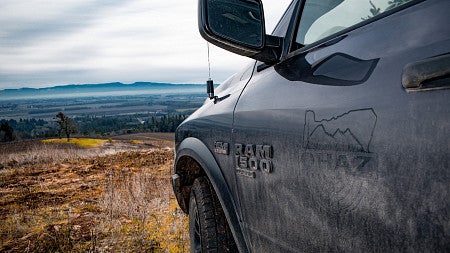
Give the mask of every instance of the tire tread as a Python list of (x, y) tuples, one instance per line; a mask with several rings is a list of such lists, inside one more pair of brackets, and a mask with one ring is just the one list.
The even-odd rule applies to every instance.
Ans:
[(202, 247), (202, 252), (238, 252), (224, 213), (219, 200), (209, 180), (205, 177), (200, 177), (195, 180), (191, 192), (191, 198), (195, 198), (196, 206), (200, 220)]

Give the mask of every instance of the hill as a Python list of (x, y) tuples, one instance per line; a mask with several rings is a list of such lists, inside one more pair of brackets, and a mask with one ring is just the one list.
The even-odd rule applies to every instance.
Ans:
[(0, 90), (0, 100), (34, 99), (45, 98), (62, 98), (85, 97), (92, 97), (90, 96), (100, 97), (134, 95), (169, 94), (181, 94), (204, 93), (204, 86), (196, 84), (178, 84), (166, 83), (144, 82), (137, 82), (130, 84), (126, 84), (118, 82), (112, 82), (114, 83), (92, 84), (74, 84), (42, 88), (31, 88), (9, 89)]

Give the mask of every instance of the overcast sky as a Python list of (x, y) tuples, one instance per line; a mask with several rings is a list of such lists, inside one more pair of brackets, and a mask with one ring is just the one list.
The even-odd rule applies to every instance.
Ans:
[[(28, 87), (45, 87), (58, 85), (113, 82), (117, 81), (127, 83), (142, 81), (181, 83), (204, 83), (208, 75), (206, 41), (199, 35), (197, 25), (197, 0), (131, 0), (127, 1), (111, 0), (36, 0), (32, 1), (0, 0), (0, 89)], [(211, 64), (212, 78), (219, 83), (247, 64), (250, 60), (211, 46)], [(267, 32), (271, 32), (291, 0), (263, 0), (266, 18)]]

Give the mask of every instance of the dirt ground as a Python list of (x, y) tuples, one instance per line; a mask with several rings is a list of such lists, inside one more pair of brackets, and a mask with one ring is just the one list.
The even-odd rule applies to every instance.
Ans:
[(100, 147), (87, 149), (70, 145), (46, 144), (38, 141), (9, 144), (0, 144), (0, 252), (189, 252), (187, 217), (179, 208), (173, 195), (170, 180), (173, 163), (173, 135), (143, 135), (124, 136), (109, 141)]

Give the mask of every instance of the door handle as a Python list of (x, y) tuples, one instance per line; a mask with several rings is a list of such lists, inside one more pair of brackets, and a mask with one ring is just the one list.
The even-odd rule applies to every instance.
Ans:
[(415, 90), (435, 88), (439, 88), (450, 87), (450, 53), (448, 54), (441, 55), (411, 63), (408, 64), (404, 67), (402, 75), (402, 84), (405, 89), (411, 90)]

